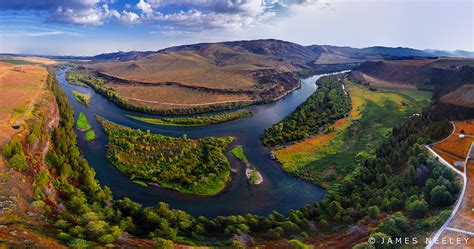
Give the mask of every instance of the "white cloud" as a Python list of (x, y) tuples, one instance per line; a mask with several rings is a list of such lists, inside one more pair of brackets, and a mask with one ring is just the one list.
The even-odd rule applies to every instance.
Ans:
[(128, 24), (137, 24), (141, 22), (140, 19), (140, 18), (136, 13), (127, 11), (124, 10), (119, 20), (123, 23)]
[(79, 24), (86, 25), (91, 25), (95, 26), (103, 24), (102, 17), (103, 19), (103, 13), (101, 9), (97, 8), (76, 9), (68, 8), (58, 7), (56, 11), (49, 17), (51, 21), (67, 23)]
[(143, 0), (139, 0), (139, 1), (136, 5), (138, 9), (140, 9), (145, 16), (149, 16), (153, 14), (153, 10), (151, 5), (145, 1)]

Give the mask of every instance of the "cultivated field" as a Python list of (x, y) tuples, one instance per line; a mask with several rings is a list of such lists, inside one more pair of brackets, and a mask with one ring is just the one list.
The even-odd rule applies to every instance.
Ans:
[(413, 90), (400, 92), (396, 89), (388, 89), (373, 91), (364, 86), (345, 81), (345, 85), (348, 90), (352, 103), (352, 109), (347, 118), (338, 120), (324, 131), (315, 136), (295, 144), (275, 150), (274, 154), (285, 170), (293, 174), (323, 186), (328, 186), (340, 179), (353, 170), (355, 162), (363, 158), (372, 156), (374, 149), (378, 147), (389, 134), (392, 128), (410, 114), (420, 112), (423, 106), (429, 103), (430, 94), (423, 91)]

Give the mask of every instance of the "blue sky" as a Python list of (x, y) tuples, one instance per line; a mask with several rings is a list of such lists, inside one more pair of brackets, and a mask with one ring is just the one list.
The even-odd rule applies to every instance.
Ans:
[(460, 49), (473, 51), (474, 5), (472, 0), (340, 0), (125, 0), (0, 0), (0, 53), (21, 53), (63, 55), (91, 55), (107, 52), (137, 50), (157, 50), (169, 46), (201, 42), (212, 42), (232, 40), (273, 38), (296, 42), (304, 45), (321, 44), (361, 47), (377, 45), (450, 50)]

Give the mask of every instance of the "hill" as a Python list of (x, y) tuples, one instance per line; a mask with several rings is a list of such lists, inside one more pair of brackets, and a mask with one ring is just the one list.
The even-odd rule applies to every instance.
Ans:
[(434, 100), (433, 104), (436, 108), (432, 114), (440, 118), (447, 118), (454, 119), (465, 118), (474, 116), (474, 86), (474, 59), (444, 58), (440, 59), (408, 60), (402, 60), (371, 62), (367, 62), (362, 64), (350, 74), (353, 80), (369, 85), (375, 88), (415, 88), (432, 90)]
[[(290, 42), (272, 39), (192, 44), (172, 47), (156, 51), (136, 52), (138, 51), (110, 53), (93, 56), (94, 61), (84, 66), (98, 77), (106, 78), (108, 87), (114, 89), (125, 99), (129, 100), (134, 105), (140, 105), (157, 109), (178, 110), (189, 109), (190, 105), (202, 110), (204, 106), (218, 105), (222, 102), (228, 103), (239, 102), (251, 103), (270, 101), (283, 96), (299, 86), (299, 78), (305, 75), (350, 69), (367, 61), (374, 61), (374, 64), (366, 64), (366, 69), (384, 72), (383, 60), (417, 59), (416, 64), (428, 58), (435, 59), (432, 52), (400, 47), (394, 48), (380, 46), (364, 48), (357, 48), (322, 45), (305, 46)], [(423, 75), (418, 75), (418, 71), (404, 76), (422, 85)], [(158, 97), (171, 91), (176, 98), (158, 101)], [(204, 98), (181, 98), (190, 92), (196, 92)], [(134, 88), (133, 94), (126, 90), (132, 87)], [(396, 82), (404, 80), (395, 77)], [(405, 67), (400, 65), (396, 71)], [(145, 92), (154, 93), (146, 96)]]

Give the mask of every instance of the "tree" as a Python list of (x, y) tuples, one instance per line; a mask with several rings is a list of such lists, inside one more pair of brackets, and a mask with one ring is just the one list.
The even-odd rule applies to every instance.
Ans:
[(417, 199), (417, 200), (412, 201), (407, 203), (406, 208), (409, 214), (414, 218), (420, 218), (424, 217), (427, 213), (428, 209), (428, 203), (422, 199), (420, 200)]
[(396, 212), (385, 219), (383, 223), (379, 225), (380, 230), (384, 233), (392, 237), (401, 237), (408, 231), (409, 227), (408, 221), (406, 217), (400, 212)]
[(430, 204), (435, 207), (444, 207), (450, 205), (452, 202), (452, 197), (451, 195), (444, 185), (438, 185), (431, 190), (430, 195), (431, 196), (430, 200)]
[(368, 208), (368, 216), (373, 220), (375, 220), (379, 214), (380, 212), (379, 208), (376, 206), (372, 206)]

